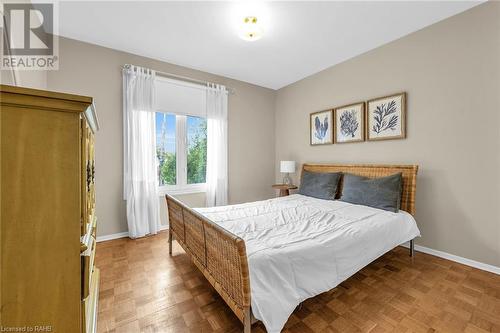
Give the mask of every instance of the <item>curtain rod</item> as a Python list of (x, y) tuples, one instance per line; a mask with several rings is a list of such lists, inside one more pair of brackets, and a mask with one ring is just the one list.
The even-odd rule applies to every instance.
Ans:
[[(188, 82), (199, 84), (204, 86), (212, 82), (206, 81), (205, 81), (192, 78), (175, 74), (165, 72), (157, 71), (155, 70), (156, 74), (164, 77), (177, 79)], [(226, 86), (226, 90), (231, 94), (235, 94), (235, 89), (230, 87)], [(129, 69), (133, 65), (127, 64), (126, 64), (122, 66), (122, 69)]]

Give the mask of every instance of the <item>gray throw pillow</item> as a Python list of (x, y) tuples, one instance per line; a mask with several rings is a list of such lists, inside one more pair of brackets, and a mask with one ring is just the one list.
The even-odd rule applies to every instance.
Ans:
[(306, 171), (305, 170), (302, 172), (302, 176), (299, 190), (299, 194), (317, 198), (322, 199), (326, 199), (330, 200), (334, 200), (337, 192), (338, 184), (342, 173), (322, 173)]
[(342, 194), (340, 200), (346, 202), (368, 206), (393, 212), (398, 212), (400, 207), (402, 183), (402, 174), (400, 173), (385, 177), (372, 179), (350, 174), (344, 174), (343, 179)]

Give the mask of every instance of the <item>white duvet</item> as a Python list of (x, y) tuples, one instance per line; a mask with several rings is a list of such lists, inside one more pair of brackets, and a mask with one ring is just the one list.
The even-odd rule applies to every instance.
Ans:
[(397, 246), (420, 235), (416, 222), (411, 215), (403, 211), (394, 213), (359, 205), (355, 205), (339, 201), (322, 200), (296, 194), (285, 197), (236, 205), (196, 209), (202, 214), (219, 225), (244, 239), (246, 246), (250, 274), (251, 296), (251, 305), (254, 316), (263, 322), (269, 333), (280, 332), (296, 306), (306, 299), (332, 289), (378, 257)]

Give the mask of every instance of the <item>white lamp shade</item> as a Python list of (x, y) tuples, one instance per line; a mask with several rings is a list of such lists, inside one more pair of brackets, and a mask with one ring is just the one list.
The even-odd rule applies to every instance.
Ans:
[(295, 161), (281, 161), (280, 164), (280, 172), (283, 173), (294, 173), (295, 171)]

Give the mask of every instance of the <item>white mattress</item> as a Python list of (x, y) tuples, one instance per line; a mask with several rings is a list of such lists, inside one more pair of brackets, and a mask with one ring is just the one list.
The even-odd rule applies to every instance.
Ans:
[(263, 322), (268, 332), (279, 332), (282, 328), (295, 308), (304, 300), (333, 288), (371, 262), (391, 249), (420, 235), (419, 230), (413, 217), (404, 211), (394, 213), (364, 206), (329, 200), (322, 200), (296, 194), (285, 197), (236, 205), (196, 209), (202, 214), (219, 225), (244, 239), (249, 263), (252, 311), (255, 317)]

